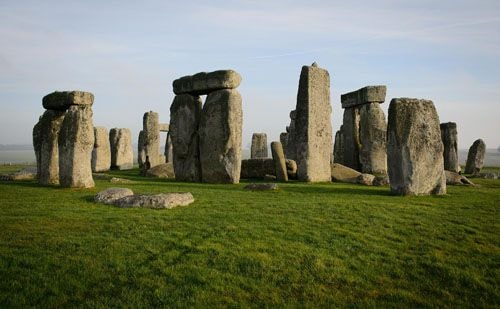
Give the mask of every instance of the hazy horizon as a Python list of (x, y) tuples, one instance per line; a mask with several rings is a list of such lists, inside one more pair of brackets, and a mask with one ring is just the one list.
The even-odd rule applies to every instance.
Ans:
[(32, 128), (44, 110), (41, 105), (42, 96), (56, 90), (80, 90), (94, 92), (94, 124), (108, 127), (126, 127), (132, 129), (134, 142), (142, 125), (142, 115), (149, 110), (159, 112), (161, 122), (169, 122), (169, 108), (174, 96), (171, 85), (175, 78), (199, 72), (230, 68), (239, 72), (243, 78), (239, 91), (243, 98), (243, 147), (249, 143), (253, 132), (266, 132), (270, 141), (279, 139), (279, 135), (289, 123), (289, 111), (295, 108), (300, 68), (315, 61), (330, 72), (333, 134), (340, 127), (343, 111), (340, 106), (340, 95), (368, 85), (385, 84), (388, 88), (386, 100), (382, 107), (386, 115), (390, 100), (395, 97), (414, 97), (434, 100), (441, 122), (457, 122), (459, 148), (466, 149), (478, 138), (482, 138), (489, 149), (500, 146), (500, 103), (500, 35), (500, 1), (423, 1), (411, 2), (390, 0), (372, 1), (210, 1), (173, 2), (169, 1), (122, 2), (110, 1), (7, 1), (0, 2), (0, 107), (0, 144), (31, 144)]

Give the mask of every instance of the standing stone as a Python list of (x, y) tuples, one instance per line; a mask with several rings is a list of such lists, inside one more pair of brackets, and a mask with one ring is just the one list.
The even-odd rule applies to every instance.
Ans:
[(32, 136), (33, 140), (33, 146), (35, 154), (36, 161), (37, 167), (37, 173), (36, 177), (39, 178), (40, 176), (41, 153), (42, 138), (41, 123), (41, 116), (38, 121), (33, 128)]
[(359, 160), (359, 150), (361, 147), (360, 137), (359, 134), (360, 130), (359, 126), (360, 122), (360, 115), (359, 108), (345, 108), (343, 116), (343, 125), (344, 145), (343, 164), (346, 166), (356, 170), (361, 170)]
[(283, 132), (281, 133), (280, 134), (280, 141), (282, 145), (283, 150), (285, 155), (285, 158), (287, 158), (287, 154), (286, 152), (288, 141), (288, 134), (287, 132)]
[(199, 127), (200, 145), (200, 156), (202, 172), (202, 181), (209, 183), (238, 183), (240, 178), (241, 162), (242, 126), (242, 98), (238, 91), (234, 89), (226, 89), (213, 92), (208, 95), (203, 109)]
[(92, 176), (91, 159), (94, 146), (94, 130), (92, 118), (93, 113), (90, 103), (83, 105), (71, 105), (67, 111), (62, 124), (59, 136), (59, 181), (61, 186), (76, 188), (89, 188), (94, 187), (94, 182)]
[(51, 110), (46, 110), (39, 121), (40, 125), (41, 138), (40, 151), (40, 163), (39, 184), (46, 185), (59, 184), (59, 151), (58, 140), (59, 134), (65, 115), (65, 111)]
[(275, 171), (276, 179), (279, 181), (288, 181), (288, 177), (285, 158), (282, 146), (280, 142), (272, 142), (271, 145), (271, 150), (274, 163), (275, 167)]
[(296, 160), (296, 150), (295, 135), (294, 137), (295, 131), (295, 126), (296, 110), (292, 110), (289, 114), (290, 120), (290, 124), (287, 128), (287, 140), (285, 152), (286, 153), (286, 157), (293, 160)]
[(182, 94), (174, 97), (173, 103), (170, 108), (170, 129), (169, 134), (172, 141), (173, 159), (173, 163), (176, 180), (182, 181), (201, 182), (201, 174), (199, 145), (198, 128), (201, 115), (202, 103), (199, 96), (194, 96), (187, 94)]
[(444, 148), (443, 154), (444, 160), (444, 169), (448, 171), (452, 171), (458, 173), (460, 169), (458, 157), (457, 134), (457, 127), (456, 123), (452, 122), (442, 123), (440, 125), (441, 132), (441, 136)]
[(111, 150), (111, 169), (125, 170), (133, 168), (133, 154), (131, 134), (130, 130), (127, 128), (112, 128), (109, 134), (109, 138)]
[(161, 162), (160, 153), (159, 146), (160, 148), (160, 136), (159, 115), (155, 112), (151, 111), (145, 113), (143, 117), (144, 145), (145, 154), (149, 157), (149, 161), (152, 167), (165, 162)]
[(389, 116), (387, 134), (387, 145), (388, 169), (391, 191), (396, 194), (406, 195), (446, 194), (446, 179), (444, 171), (443, 152), (438, 115), (432, 101), (426, 100), (403, 98), (391, 99), (389, 110)]
[(138, 139), (138, 164), (140, 169), (142, 169), (143, 166), (146, 161), (145, 140), (145, 134), (144, 130), (142, 130), (139, 132)]
[(472, 145), (469, 149), (466, 163), (465, 172), (467, 174), (474, 174), (479, 173), (482, 168), (484, 164), (484, 158), (486, 149), (486, 145), (482, 139), (477, 139)]
[(297, 175), (299, 180), (315, 182), (322, 181), (330, 181), (331, 177), (330, 160), (333, 149), (331, 119), (330, 90), (330, 80), (328, 71), (314, 64), (311, 66), (303, 66), (300, 77), (297, 99), (294, 134), (293, 132), (296, 151), (295, 159), (297, 163), (298, 167)]
[(172, 163), (173, 161), (173, 149), (170, 131), (167, 134), (167, 135), (165, 143), (165, 147), (164, 154), (166, 163)]
[(362, 172), (372, 174), (387, 174), (386, 135), (387, 126), (384, 114), (379, 103), (368, 103), (361, 106), (360, 109), (359, 141), (361, 146), (359, 150), (359, 160)]
[(335, 135), (334, 148), (334, 163), (344, 164), (344, 158), (343, 160), (344, 152), (344, 142), (343, 129), (343, 125), (341, 125), (340, 130), (337, 131)]
[(267, 158), (268, 156), (267, 139), (267, 135), (264, 133), (253, 133), (252, 137), (251, 150), (251, 157), (252, 159), (261, 158)]
[(108, 130), (104, 127), (97, 126), (99, 127), (94, 127), (94, 147), (92, 151), (92, 157), (91, 166), (93, 172), (98, 172), (109, 171), (111, 164), (111, 155), (109, 137)]

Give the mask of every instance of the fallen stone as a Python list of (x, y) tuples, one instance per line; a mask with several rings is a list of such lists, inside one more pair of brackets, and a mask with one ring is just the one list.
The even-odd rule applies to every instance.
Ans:
[(94, 147), (92, 151), (91, 162), (92, 172), (98, 172), (109, 171), (111, 164), (111, 152), (110, 147), (108, 130), (104, 127), (94, 127)]
[(97, 173), (93, 173), (92, 175), (93, 179), (98, 180), (109, 180), (113, 178), (113, 176), (107, 174)]
[(172, 163), (165, 163), (153, 167), (147, 170), (146, 172), (146, 176), (149, 177), (154, 178), (171, 179), (175, 179), (175, 175), (173, 165)]
[(372, 186), (374, 181), (376, 177), (374, 175), (365, 173), (363, 173), (356, 178), (356, 183), (369, 186)]
[(48, 110), (58, 110), (63, 111), (67, 109), (72, 105), (89, 106), (93, 104), (94, 100), (94, 96), (91, 92), (75, 91), (65, 91), (59, 92), (58, 90), (43, 97), (42, 102), (43, 107)]
[(173, 103), (170, 108), (170, 129), (169, 134), (172, 141), (173, 160), (173, 164), (176, 180), (182, 181), (201, 182), (201, 171), (199, 145), (198, 129), (201, 116), (202, 104), (200, 97), (187, 94), (182, 94), (174, 97)]
[(297, 175), (298, 179), (302, 181), (314, 182), (331, 181), (330, 161), (333, 145), (331, 121), (331, 116), (332, 110), (330, 102), (330, 78), (327, 70), (314, 66), (303, 66), (301, 71), (297, 96), (294, 135), (293, 140), (295, 151), (295, 160), (298, 166)]
[(127, 196), (131, 196), (134, 194), (133, 191), (127, 188), (118, 188), (112, 187), (114, 188), (109, 188), (102, 191), (101, 191), (95, 195), (94, 200), (95, 202), (108, 204), (112, 204), (114, 201)]
[(275, 183), (252, 183), (245, 186), (244, 189), (255, 191), (259, 191), (276, 190), (278, 189), (278, 185)]
[(477, 139), (469, 149), (465, 168), (464, 172), (467, 174), (475, 174), (479, 173), (482, 168), (484, 164), (484, 158), (486, 149), (486, 145), (482, 139)]
[(170, 209), (179, 206), (186, 206), (194, 202), (194, 198), (191, 193), (161, 193), (163, 194), (149, 195), (129, 195), (112, 201), (112, 204), (121, 208), (134, 208), (141, 207), (145, 208), (162, 209)]
[(457, 127), (456, 123), (452, 122), (442, 123), (440, 125), (441, 132), (441, 136), (444, 147), (443, 155), (444, 161), (444, 170), (451, 171), (456, 173), (460, 172), (460, 167), (458, 157), (457, 134)]
[(447, 185), (474, 185), (471, 181), (464, 176), (452, 171), (445, 170), (446, 182)]
[(276, 181), (277, 179), (278, 178), (274, 175), (266, 174), (263, 179), (267, 181)]
[(116, 184), (127, 184), (134, 183), (134, 181), (127, 179), (115, 177), (111, 177), (113, 178), (109, 179), (110, 182)]
[(201, 72), (191, 76), (185, 76), (173, 81), (173, 90), (176, 95), (182, 94), (201, 95), (205, 95), (218, 90), (227, 89), (233, 89), (238, 87), (241, 81), (241, 77), (235, 70), (219, 70), (209, 73)]
[(373, 183), (374, 186), (385, 186), (390, 184), (389, 179), (390, 178), (386, 175), (377, 175), (374, 180)]
[(331, 163), (331, 177), (332, 181), (338, 182), (355, 183), (357, 182), (357, 178), (361, 175), (361, 173), (355, 170), (341, 164), (337, 163), (333, 163), (332, 165)]
[(92, 153), (94, 146), (94, 130), (92, 117), (93, 113), (90, 105), (71, 105), (67, 111), (62, 124), (58, 139), (59, 145), (59, 182), (61, 186), (75, 188), (91, 188), (95, 186), (92, 176), (92, 169), (91, 165)]
[(386, 93), (386, 86), (382, 85), (377, 85), (375, 86), (370, 86), (364, 87), (355, 91), (344, 94), (341, 95), (341, 100), (342, 108), (348, 108), (368, 103), (382, 103), (385, 101)]
[(415, 195), (446, 194), (446, 178), (444, 172), (443, 146), (441, 136), (438, 114), (432, 101), (427, 100), (404, 98), (396, 98), (391, 100), (389, 108), (389, 117), (387, 133), (388, 172), (390, 180), (391, 193), (402, 195)]
[(126, 170), (133, 168), (133, 151), (132, 146), (131, 133), (128, 128), (114, 128), (110, 130), (109, 139), (110, 139), (111, 157), (111, 169)]
[(36, 179), (37, 175), (37, 168), (35, 167), (27, 167), (23, 169), (13, 173), (5, 174), (0, 175), (0, 180), (7, 181), (29, 180), (33, 180)]
[(208, 183), (238, 183), (240, 178), (241, 165), (242, 123), (243, 119), (242, 112), (242, 98), (238, 91), (234, 89), (225, 89), (212, 92), (208, 95), (204, 104), (199, 127), (200, 146), (199, 151), (202, 173), (202, 181)]

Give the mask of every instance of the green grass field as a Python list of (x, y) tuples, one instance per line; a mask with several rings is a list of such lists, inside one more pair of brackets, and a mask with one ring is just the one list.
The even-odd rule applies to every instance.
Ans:
[[(0, 182), (0, 307), (97, 307), (192, 306), (199, 307), (313, 306), (330, 307), (352, 305), (385, 307), (395, 306), (500, 307), (500, 180), (474, 180), (479, 187), (448, 187), (448, 195), (436, 197), (408, 197), (390, 196), (388, 187), (372, 187), (335, 183), (313, 184), (294, 182), (280, 184), (280, 190), (273, 192), (250, 192), (243, 189), (245, 182), (238, 185), (209, 185), (146, 179), (138, 176), (138, 170), (109, 172), (115, 176), (134, 180), (134, 184), (118, 185), (96, 179), (96, 188), (89, 190), (66, 189), (40, 186), (34, 181)], [(196, 200), (192, 205), (169, 210), (123, 209), (93, 203), (93, 195), (103, 188), (112, 187), (130, 187), (135, 193), (192, 192)], [(1, 166), (1, 173), (17, 167)]]

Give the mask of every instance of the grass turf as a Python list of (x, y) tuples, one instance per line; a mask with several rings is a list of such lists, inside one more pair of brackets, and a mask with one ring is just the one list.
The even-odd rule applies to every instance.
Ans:
[[(198, 184), (146, 179), (138, 176), (138, 170), (109, 172), (110, 175), (134, 180), (133, 184), (117, 185), (105, 180), (96, 180), (96, 189), (85, 190), (38, 186), (35, 181), (0, 182), (0, 307), (125, 306), (129, 307), (158, 306), (238, 306), (289, 305), (336, 306), (352, 305), (373, 306), (478, 306), (497, 307), (500, 303), (499, 283), (500, 273), (500, 238), (499, 234), (500, 180), (473, 179), (479, 187), (449, 187), (447, 196), (409, 197), (390, 196), (388, 187), (372, 187), (335, 183), (311, 184), (294, 182), (279, 184), (279, 191), (253, 192), (243, 190), (244, 183), (237, 185)], [(192, 192), (196, 200), (192, 205), (171, 210), (121, 209), (91, 202), (95, 193), (107, 187), (129, 187), (137, 193)]]

